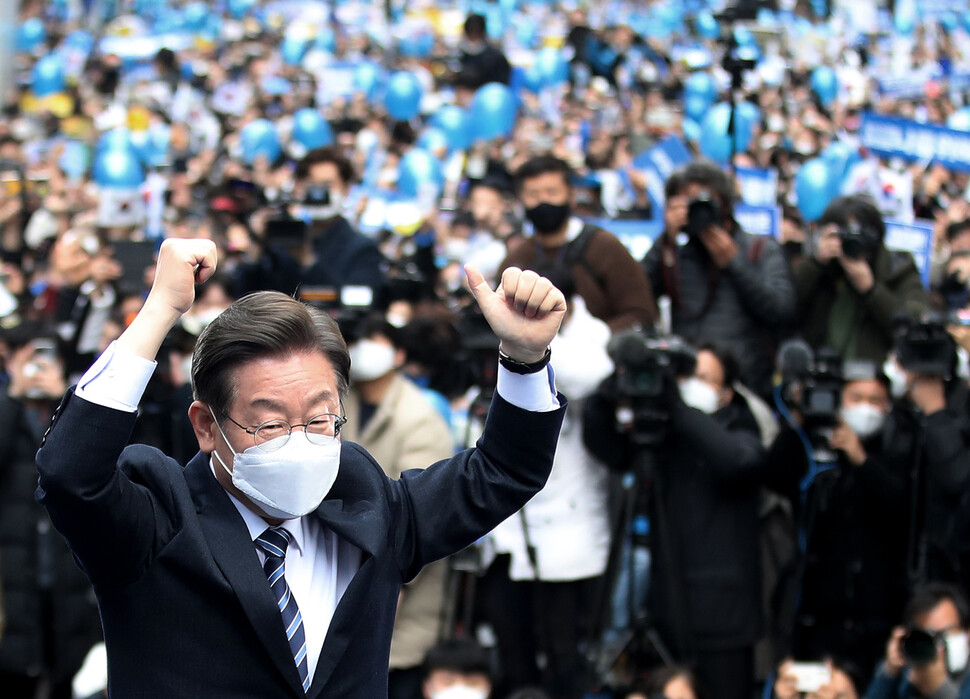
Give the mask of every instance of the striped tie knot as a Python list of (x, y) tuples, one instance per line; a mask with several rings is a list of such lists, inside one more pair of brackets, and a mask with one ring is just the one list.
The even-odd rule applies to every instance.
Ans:
[(286, 549), (291, 538), (290, 533), (285, 529), (281, 527), (270, 527), (265, 530), (256, 540), (257, 545), (269, 556), (280, 559), (285, 558)]

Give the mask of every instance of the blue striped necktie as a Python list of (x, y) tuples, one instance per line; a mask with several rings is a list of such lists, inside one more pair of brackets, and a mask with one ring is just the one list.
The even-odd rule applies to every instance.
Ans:
[(309, 690), (310, 680), (308, 671), (307, 650), (301, 613), (284, 578), (285, 554), (291, 535), (286, 529), (279, 527), (269, 527), (254, 541), (266, 554), (264, 570), (282, 616), (283, 624), (295, 663), (305, 692)]

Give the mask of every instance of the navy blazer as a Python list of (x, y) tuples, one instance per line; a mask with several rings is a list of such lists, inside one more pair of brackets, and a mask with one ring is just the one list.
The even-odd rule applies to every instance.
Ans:
[(125, 447), (136, 416), (78, 399), (71, 390), (61, 402), (37, 459), (40, 476), (37, 494), (91, 581), (98, 598), (109, 661), (109, 693), (114, 697), (209, 697), (228, 698), (321, 697), (373, 699), (387, 696), (388, 654), (399, 589), (427, 563), (462, 549), (519, 509), (547, 481), (565, 408), (543, 414), (521, 410), (496, 396), (477, 447), (421, 471), (407, 471), (398, 482), (387, 478), (374, 460), (357, 444), (343, 444), (339, 473), (331, 492), (312, 516), (362, 551), (361, 565), (336, 608), (308, 694), (304, 695), (279, 614), (244, 521), (210, 470), (207, 455), (199, 453), (185, 468), (159, 451), (142, 445)]

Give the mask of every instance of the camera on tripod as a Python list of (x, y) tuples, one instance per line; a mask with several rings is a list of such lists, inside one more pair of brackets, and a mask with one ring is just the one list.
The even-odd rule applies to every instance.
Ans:
[(953, 367), (955, 347), (952, 339), (946, 327), (947, 318), (939, 314), (927, 314), (917, 319), (913, 319), (907, 316), (901, 316), (895, 319), (895, 333), (894, 350), (898, 363), (906, 370), (918, 374), (949, 378)]
[(669, 417), (668, 393), (678, 376), (692, 375), (696, 362), (696, 351), (676, 335), (661, 337), (647, 334), (640, 330), (633, 329), (615, 335), (608, 344), (607, 351), (615, 366), (613, 387), (623, 407), (618, 409), (617, 418), (622, 430), (629, 434), (633, 443), (642, 446), (654, 446), (663, 442)]

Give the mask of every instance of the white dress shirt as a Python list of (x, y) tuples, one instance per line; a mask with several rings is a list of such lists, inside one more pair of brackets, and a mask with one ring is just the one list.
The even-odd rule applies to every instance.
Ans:
[[(342, 540), (311, 515), (285, 521), (283, 525), (292, 536), (285, 558), (285, 578), (302, 614), (307, 645), (308, 671), (312, 679), (327, 632), (337, 605), (359, 567), (361, 551), (355, 546)], [(119, 349), (114, 341), (80, 379), (74, 392), (77, 397), (99, 405), (127, 412), (135, 412), (157, 363)], [(515, 374), (500, 366), (497, 376), (497, 391), (508, 402), (522, 409), (538, 412), (553, 411), (560, 405), (556, 395), (554, 374), (550, 366), (545, 372), (525, 375)], [(227, 495), (242, 517), (253, 541), (270, 525), (227, 491)], [(253, 543), (261, 564), (265, 561), (265, 554)], [(210, 457), (210, 469), (215, 477), (215, 465)]]

